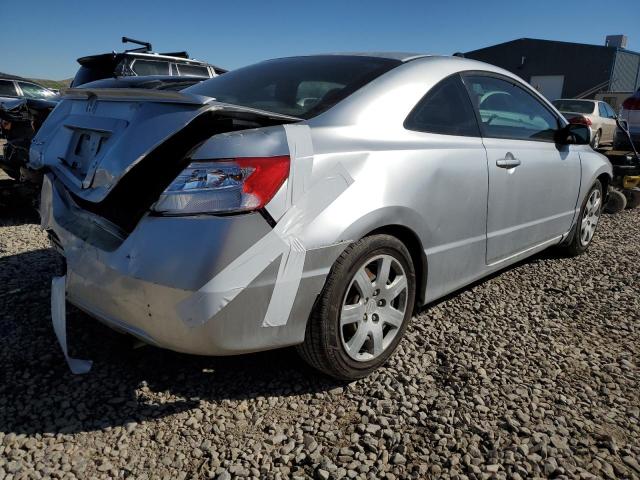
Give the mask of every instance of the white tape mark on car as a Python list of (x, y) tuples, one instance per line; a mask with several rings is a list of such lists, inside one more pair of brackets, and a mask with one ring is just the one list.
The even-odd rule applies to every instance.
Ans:
[[(286, 325), (302, 278), (307, 249), (301, 240), (302, 231), (353, 183), (353, 179), (341, 164), (337, 164), (332, 172), (308, 188), (312, 166), (312, 157), (307, 156), (312, 150), (308, 128), (304, 126), (286, 126), (286, 130), (292, 156), (288, 198), (293, 203), (272, 231), (265, 236), (226, 267), (194, 294), (180, 303), (177, 308), (179, 315), (189, 326), (194, 327), (204, 324), (227, 305), (274, 261), (281, 256), (277, 278), (263, 323), (265, 327)], [(298, 163), (296, 152), (302, 153), (305, 157)]]
[(92, 365), (92, 361), (72, 358), (68, 355), (68, 351), (66, 333), (66, 276), (61, 276), (52, 278), (51, 289), (51, 312), (53, 328), (71, 372), (75, 374), (84, 374), (90, 372)]

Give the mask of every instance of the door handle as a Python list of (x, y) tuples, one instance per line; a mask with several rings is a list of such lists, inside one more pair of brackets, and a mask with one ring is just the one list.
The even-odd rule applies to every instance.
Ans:
[(521, 161), (513, 156), (509, 151), (505, 156), (505, 158), (496, 160), (496, 166), (500, 168), (511, 169), (521, 165)]

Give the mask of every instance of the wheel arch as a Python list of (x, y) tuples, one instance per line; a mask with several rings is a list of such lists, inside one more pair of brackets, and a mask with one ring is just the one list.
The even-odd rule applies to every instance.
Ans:
[(411, 255), (416, 275), (416, 307), (424, 305), (426, 294), (428, 267), (428, 260), (423, 246), (428, 244), (431, 237), (429, 226), (425, 217), (412, 208), (396, 205), (376, 209), (350, 223), (348, 227), (342, 231), (338, 238), (347, 239), (354, 242), (371, 235), (378, 234), (388, 234), (397, 238), (405, 244)]
[(606, 200), (608, 196), (608, 187), (612, 179), (610, 175), (609, 174), (605, 172), (606, 173), (602, 173), (596, 177), (596, 180), (600, 181), (602, 187), (604, 199)]

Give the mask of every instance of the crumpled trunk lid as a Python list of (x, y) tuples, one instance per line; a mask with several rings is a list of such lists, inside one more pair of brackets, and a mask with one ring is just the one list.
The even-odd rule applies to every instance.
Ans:
[(49, 169), (64, 186), (78, 206), (113, 223), (125, 232), (130, 232), (171, 181), (187, 166), (191, 152), (212, 136), (225, 132), (297, 122), (298, 118), (217, 102), (211, 98), (177, 92), (129, 89), (71, 89), (49, 117), (31, 144), (30, 167)]
[[(199, 119), (198, 132), (190, 136), (182, 135), (183, 151), (175, 144), (170, 153), (183, 156), (200, 142), (217, 133), (221, 133), (220, 118), (238, 118), (253, 119), (254, 123), (245, 128), (291, 122), (299, 119), (218, 102), (211, 98), (177, 92), (131, 89), (70, 89), (33, 140), (30, 156), (30, 167), (35, 168), (48, 167), (75, 196), (88, 202), (97, 203), (102, 202), (129, 171), (163, 144)], [(211, 121), (211, 128), (208, 132), (203, 118), (199, 118), (205, 114)], [(177, 164), (183, 158), (173, 158)], [(233, 131), (238, 126), (228, 125)]]

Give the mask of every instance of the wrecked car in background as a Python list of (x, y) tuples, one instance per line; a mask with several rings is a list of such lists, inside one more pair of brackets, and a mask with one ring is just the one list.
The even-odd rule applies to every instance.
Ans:
[[(408, 54), (346, 54), (286, 58), (266, 61), (213, 78), (180, 92), (149, 90), (72, 89), (41, 129), (31, 151), (31, 166), (45, 171), (41, 205), (42, 225), (66, 258), (67, 274), (52, 281), (52, 318), (65, 355), (64, 298), (101, 321), (153, 345), (194, 354), (229, 355), (294, 345), (310, 365), (339, 379), (360, 378), (386, 362), (397, 347), (416, 308), (555, 244), (574, 256), (585, 251), (594, 237), (612, 166), (589, 146), (589, 128), (570, 124), (536, 91), (508, 71), (469, 59)], [(67, 357), (73, 371), (86, 373), (89, 365)]]
[(0, 156), (0, 167), (11, 179), (23, 181), (28, 180), (38, 184), (40, 175), (35, 175), (26, 167), (29, 160), (29, 149), (34, 135), (57, 104), (57, 100), (16, 99), (0, 103), (0, 136), (4, 138), (6, 142)]
[(77, 60), (80, 66), (70, 86), (77, 87), (97, 80), (120, 77), (157, 75), (172, 76), (211, 78), (227, 71), (209, 63), (190, 58), (186, 51), (161, 53), (152, 52), (152, 47), (150, 43), (136, 40), (126, 37), (122, 37), (122, 43), (135, 43), (142, 47), (121, 52), (113, 52), (82, 57)]

